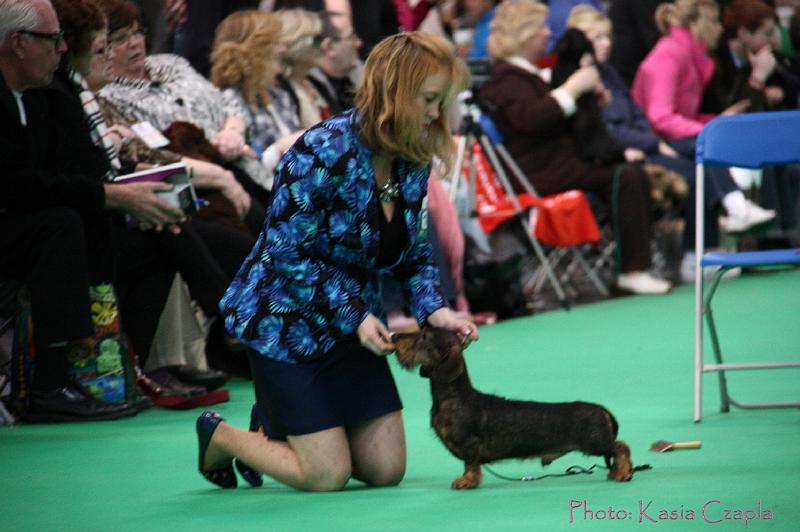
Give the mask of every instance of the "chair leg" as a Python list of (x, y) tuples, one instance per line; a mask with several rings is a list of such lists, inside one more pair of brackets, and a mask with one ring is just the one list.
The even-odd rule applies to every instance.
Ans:
[(536, 255), (540, 262), (546, 276), (554, 290), (563, 308), (568, 310), (570, 306), (569, 302), (563, 289), (557, 278), (553, 269), (538, 240), (535, 239), (527, 230), (527, 226), (523, 220), (521, 220), (522, 225), (526, 232), (526, 235)]
[(596, 271), (592, 269), (583, 256), (577, 249), (571, 248), (574, 258), (577, 263), (584, 271), (600, 294), (606, 298), (609, 294), (608, 289), (599, 277)]
[[(715, 275), (708, 290), (704, 302), (704, 314), (708, 328), (715, 360), (717, 364), (723, 364), (723, 360), (718, 336), (712, 310), (711, 303), (713, 297), (718, 287), (724, 273), (724, 268), (721, 268)], [(721, 402), (720, 411), (727, 414), (730, 410), (730, 398), (727, 387), (727, 383), (724, 370), (719, 369), (718, 371), (720, 398)]]
[(16, 419), (7, 409), (4, 404), (2, 400), (0, 400), (0, 425), (6, 424), (12, 427), (16, 423)]
[[(706, 309), (705, 313), (708, 326), (715, 360), (717, 364), (723, 364), (720, 345), (713, 317), (713, 313), (709, 303)], [(730, 410), (729, 394), (728, 392), (726, 378), (724, 370), (717, 370), (719, 381), (720, 396), (721, 402), (720, 411), (727, 414)]]

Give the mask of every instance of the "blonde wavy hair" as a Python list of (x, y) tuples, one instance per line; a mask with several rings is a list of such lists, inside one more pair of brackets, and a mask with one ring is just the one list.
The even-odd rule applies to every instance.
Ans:
[(212, 66), (210, 76), (211, 82), (221, 89), (230, 87), (239, 88), (246, 103), (255, 109), (259, 106), (267, 106), (272, 99), (269, 90), (275, 83), (275, 79), (280, 70), (280, 63), (275, 56), (275, 48), (279, 41), (281, 26), (279, 18), (272, 13), (253, 10), (244, 10), (235, 12), (223, 20), (217, 28), (211, 56)]
[(566, 27), (576, 29), (586, 34), (599, 27), (610, 31), (612, 26), (609, 17), (592, 6), (587, 4), (581, 4), (572, 8), (566, 21)]
[[(386, 156), (403, 158), (422, 166), (429, 164), (435, 154), (448, 166), (453, 152), (452, 136), (448, 123), (448, 111), (455, 95), (467, 86), (468, 72), (464, 63), (455, 55), (452, 43), (441, 37), (420, 32), (399, 33), (381, 41), (372, 51), (366, 60), (363, 76), (355, 97), (355, 107), (360, 116), (359, 132), (364, 142), (374, 153)], [(446, 81), (444, 98), (439, 102), (439, 115), (422, 134), (422, 112), (416, 100), (425, 80), (434, 75), (442, 75)]]
[(657, 27), (662, 34), (667, 34), (670, 27), (675, 26), (686, 28), (701, 17), (701, 10), (705, 8), (711, 8), (719, 12), (719, 4), (714, 0), (675, 0), (675, 2), (663, 3), (658, 5), (654, 15)]
[(527, 40), (537, 33), (545, 22), (549, 11), (547, 6), (531, 0), (505, 0), (496, 8), (494, 18), (490, 26), (490, 34), (487, 44), (489, 53), (493, 58), (504, 59), (519, 54)]
[(289, 76), (297, 63), (306, 60), (315, 46), (315, 41), (320, 35), (322, 31), (322, 22), (319, 15), (302, 8), (293, 9), (282, 9), (275, 12), (280, 18), (282, 29), (280, 36), (280, 42), (286, 45), (287, 49), (283, 57), (283, 70), (285, 75)]

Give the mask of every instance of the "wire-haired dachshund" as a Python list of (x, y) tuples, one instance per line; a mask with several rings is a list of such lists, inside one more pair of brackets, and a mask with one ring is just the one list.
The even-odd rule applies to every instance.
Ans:
[(393, 338), (399, 363), (406, 369), (420, 367), (420, 375), (430, 379), (433, 403), (431, 413), (431, 423), (437, 435), (453, 455), (465, 462), (465, 473), (450, 484), (453, 489), (477, 488), (482, 480), (481, 465), (503, 459), (540, 458), (544, 466), (569, 452), (580, 451), (588, 455), (603, 456), (609, 469), (608, 480), (629, 481), (633, 475), (629, 446), (617, 439), (618, 425), (611, 413), (602, 406), (584, 402), (552, 403), (512, 400), (479, 392), (472, 387), (462, 353), (462, 342), (456, 333), (441, 329), (427, 327), (416, 333), (397, 333)]

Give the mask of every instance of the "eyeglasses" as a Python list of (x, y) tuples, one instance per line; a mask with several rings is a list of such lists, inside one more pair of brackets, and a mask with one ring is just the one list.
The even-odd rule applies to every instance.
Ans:
[(53, 33), (48, 33), (29, 30), (17, 30), (18, 33), (24, 34), (41, 39), (49, 40), (53, 42), (56, 49), (60, 48), (61, 45), (64, 41), (64, 34), (63, 30)]

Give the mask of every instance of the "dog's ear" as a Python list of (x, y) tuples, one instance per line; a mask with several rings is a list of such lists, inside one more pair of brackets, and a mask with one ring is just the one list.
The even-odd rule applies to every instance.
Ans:
[(392, 340), (395, 346), (398, 361), (403, 367), (410, 368), (415, 362), (415, 355), (414, 342), (419, 338), (420, 333), (394, 333), (392, 336)]

